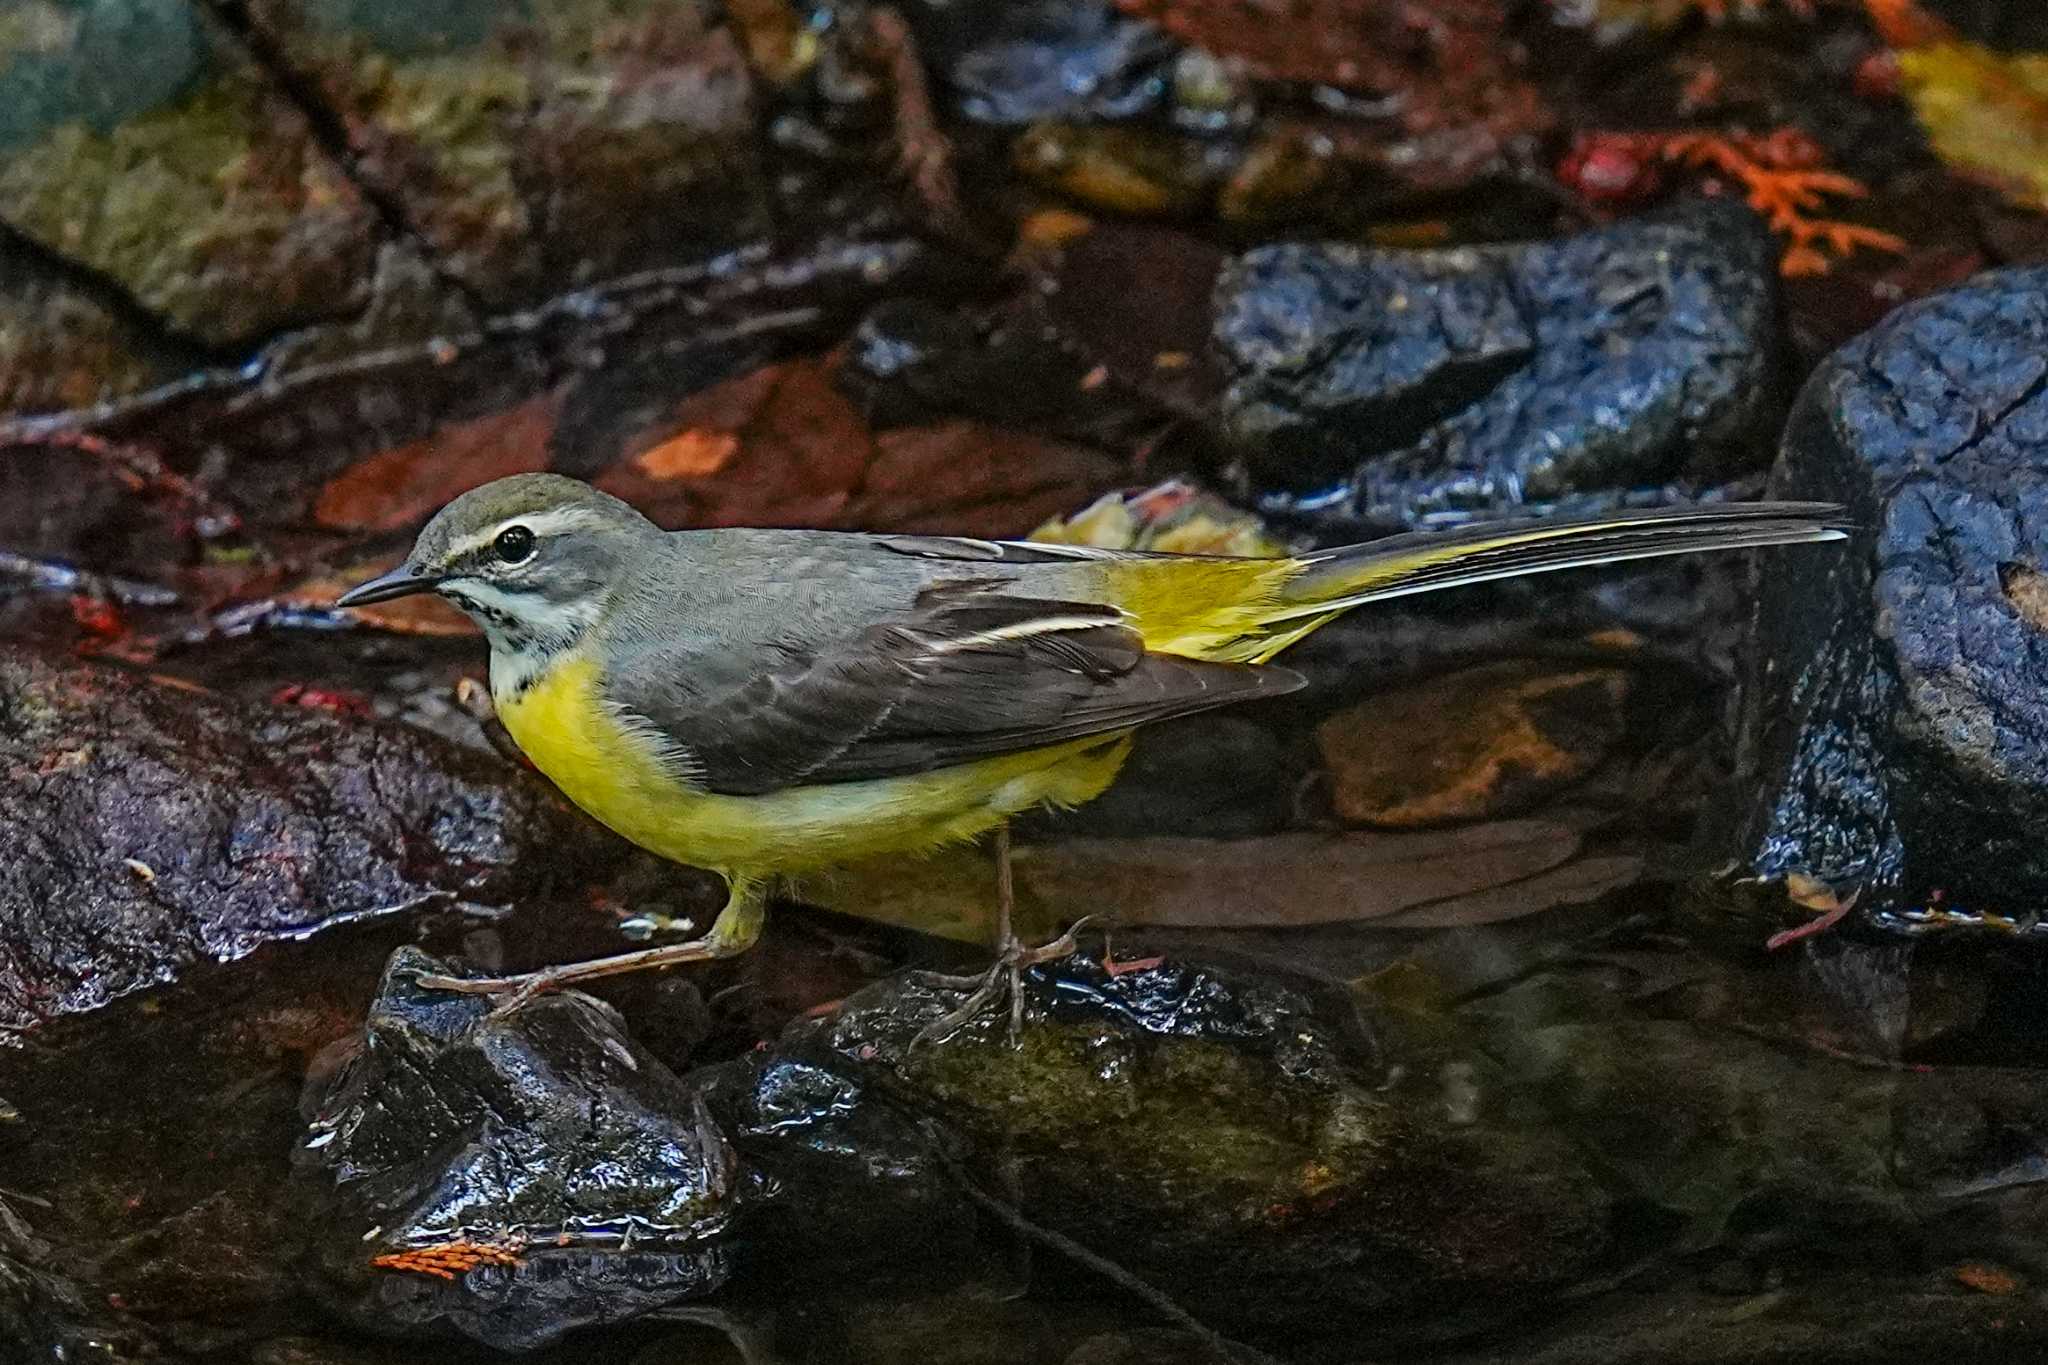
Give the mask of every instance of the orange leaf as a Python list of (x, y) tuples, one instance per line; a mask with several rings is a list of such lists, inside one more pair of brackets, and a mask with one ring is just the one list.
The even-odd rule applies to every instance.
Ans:
[(718, 472), (731, 462), (741, 443), (733, 433), (691, 428), (648, 449), (635, 458), (634, 464), (644, 475), (663, 480), (706, 476)]
[(550, 462), (549, 446), (561, 408), (563, 395), (558, 390), (480, 418), (444, 426), (427, 437), (365, 458), (330, 481), (321, 492), (312, 513), (317, 524), (335, 530), (390, 531), (417, 525), (458, 494), (502, 476), (546, 469)]

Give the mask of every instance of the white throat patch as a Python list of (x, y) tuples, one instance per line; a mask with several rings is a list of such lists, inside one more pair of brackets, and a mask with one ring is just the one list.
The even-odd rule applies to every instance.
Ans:
[(499, 691), (501, 671), (519, 687), (532, 680), (556, 652), (570, 645), (599, 618), (600, 604), (595, 601), (555, 603), (533, 594), (509, 593), (489, 583), (473, 579), (456, 579), (445, 587), (446, 594), (479, 625), (491, 646), (493, 691)]

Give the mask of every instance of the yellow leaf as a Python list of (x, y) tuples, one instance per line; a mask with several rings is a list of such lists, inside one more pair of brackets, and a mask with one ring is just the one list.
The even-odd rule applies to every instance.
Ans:
[(1956, 171), (1998, 186), (2021, 205), (2048, 209), (2048, 54), (2001, 55), (1965, 41), (1946, 41), (1898, 52), (1902, 85), (1938, 155)]

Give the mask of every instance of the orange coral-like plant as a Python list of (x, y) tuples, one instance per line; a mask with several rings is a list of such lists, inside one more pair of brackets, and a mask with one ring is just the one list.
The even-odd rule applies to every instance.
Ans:
[(1661, 141), (1665, 156), (1692, 166), (1720, 171), (1743, 186), (1748, 201), (1788, 243), (1781, 260), (1781, 272), (1790, 277), (1820, 275), (1830, 269), (1829, 251), (1844, 258), (1860, 248), (1903, 253), (1906, 243), (1896, 235), (1863, 225), (1813, 216), (1823, 208), (1826, 197), (1861, 198), (1868, 192), (1856, 179), (1822, 168), (1823, 152), (1811, 138), (1793, 128), (1761, 136), (1736, 133), (1686, 133), (1666, 135)]
[(449, 1281), (477, 1266), (488, 1264), (515, 1268), (522, 1264), (519, 1246), (456, 1240), (446, 1243), (410, 1249), (373, 1258), (370, 1263), (373, 1268), (397, 1270), (423, 1274)]

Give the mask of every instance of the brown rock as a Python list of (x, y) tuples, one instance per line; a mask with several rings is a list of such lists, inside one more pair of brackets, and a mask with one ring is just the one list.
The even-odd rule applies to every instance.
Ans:
[(1400, 828), (1491, 818), (1524, 810), (1578, 782), (1599, 765), (1623, 735), (1631, 675), (1618, 669), (1589, 669), (1560, 674), (1520, 662), (1483, 666), (1378, 695), (1323, 722), (1317, 733), (1337, 813), (1348, 823)]
[(404, 727), (345, 720), (303, 707), (250, 708), (108, 670), (57, 666), (18, 652), (0, 652), (0, 820), (10, 833), (0, 844), (0, 1029), (26, 1027), (174, 979), (196, 961), (239, 959), (266, 942), (303, 937), (330, 925), (465, 900), (500, 904), (543, 894), (550, 885), (600, 877), (625, 850), (538, 784), (499, 763)]

